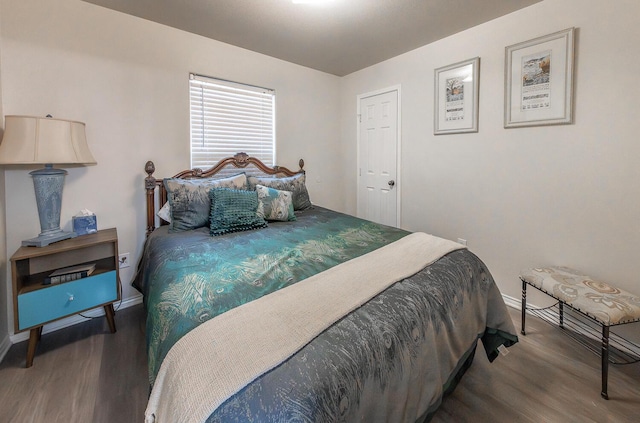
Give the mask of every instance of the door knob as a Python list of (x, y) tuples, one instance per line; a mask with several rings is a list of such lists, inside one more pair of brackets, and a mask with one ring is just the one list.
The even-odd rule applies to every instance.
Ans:
[(392, 188), (394, 187), (395, 183), (395, 181), (394, 180), (390, 180), (388, 183), (389, 187)]

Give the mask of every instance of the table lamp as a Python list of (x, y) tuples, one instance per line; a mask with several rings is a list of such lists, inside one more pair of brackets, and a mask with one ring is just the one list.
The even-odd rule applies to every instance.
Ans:
[(5, 127), (4, 134), (0, 147), (0, 165), (45, 165), (43, 169), (30, 172), (33, 178), (36, 199), (41, 229), (41, 233), (36, 237), (21, 242), (23, 246), (43, 247), (51, 243), (75, 237), (76, 232), (65, 232), (60, 229), (60, 217), (65, 170), (53, 168), (53, 164), (97, 164), (87, 145), (84, 123), (50, 117), (14, 116), (5, 116)]

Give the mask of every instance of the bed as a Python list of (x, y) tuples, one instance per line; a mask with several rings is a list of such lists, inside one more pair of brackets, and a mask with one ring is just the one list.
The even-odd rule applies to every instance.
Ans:
[(283, 167), (269, 167), (241, 152), (222, 161), (207, 171), (189, 170), (163, 180), (154, 178), (155, 167), (151, 161), (146, 164), (147, 240), (133, 285), (143, 293), (147, 317), (147, 343), (151, 392), (145, 416), (146, 422), (279, 422), (283, 421), (310, 422), (364, 421), (421, 422), (430, 420), (445, 396), (452, 391), (473, 360), (479, 339), (489, 360), (494, 361), (501, 349), (517, 343), (514, 327), (500, 293), (483, 261), (459, 244), (422, 233), (411, 233), (312, 205), (305, 184), (304, 161), (296, 172)]

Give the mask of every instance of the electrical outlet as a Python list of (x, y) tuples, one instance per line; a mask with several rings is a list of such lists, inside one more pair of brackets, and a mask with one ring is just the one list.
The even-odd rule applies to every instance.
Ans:
[(119, 262), (119, 268), (121, 269), (130, 267), (130, 263), (129, 256), (130, 258), (130, 253), (126, 252), (128, 253), (125, 253), (119, 254), (119, 258), (118, 256)]

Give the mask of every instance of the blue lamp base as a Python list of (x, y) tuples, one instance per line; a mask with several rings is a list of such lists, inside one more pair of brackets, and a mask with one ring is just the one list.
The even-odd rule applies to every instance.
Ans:
[(61, 230), (56, 234), (51, 234), (43, 235), (42, 233), (36, 237), (22, 241), (22, 246), (26, 246), (43, 247), (48, 245), (52, 243), (76, 237), (78, 235), (74, 232), (65, 232)]
[(64, 170), (60, 169), (54, 169), (51, 164), (47, 164), (44, 168), (29, 173), (33, 176), (34, 187), (41, 229), (41, 233), (36, 237), (22, 241), (22, 246), (28, 246), (43, 247), (55, 242), (76, 237), (76, 232), (65, 232), (60, 229), (60, 220), (62, 191), (64, 183), (64, 176), (68, 173)]

